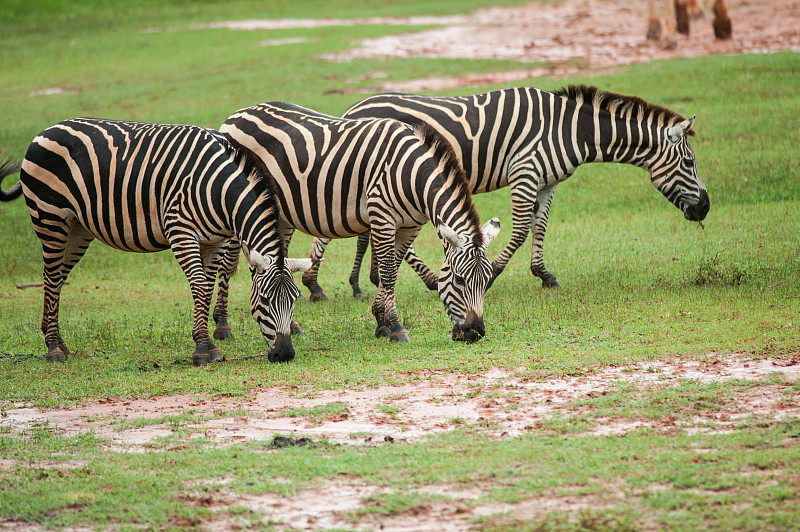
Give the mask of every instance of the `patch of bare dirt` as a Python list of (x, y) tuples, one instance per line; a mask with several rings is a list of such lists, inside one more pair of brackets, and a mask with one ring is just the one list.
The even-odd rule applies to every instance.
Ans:
[[(315, 390), (284, 386), (256, 390), (241, 398), (200, 399), (187, 395), (132, 400), (114, 397), (91, 401), (81, 407), (46, 411), (24, 406), (7, 409), (0, 423), (4, 431), (22, 432), (45, 423), (63, 433), (72, 434), (88, 431), (109, 440), (109, 448), (123, 452), (148, 452), (161, 438), (181, 432), (181, 438), (202, 437), (226, 446), (252, 440), (275, 442), (275, 436), (288, 436), (296, 442), (303, 438), (356, 445), (390, 445), (413, 440), (468, 424), (493, 438), (506, 438), (541, 429), (548, 420), (590, 413), (595, 406), (589, 401), (628, 385), (646, 393), (691, 383), (708, 384), (732, 380), (747, 381), (754, 385), (726, 387), (726, 392), (736, 392), (718, 403), (718, 408), (695, 409), (662, 419), (640, 418), (590, 419), (584, 435), (617, 435), (639, 428), (685, 433), (729, 431), (741, 422), (770, 424), (800, 417), (800, 394), (793, 387), (800, 377), (800, 356), (790, 353), (776, 358), (752, 359), (744, 355), (718, 355), (711, 353), (701, 360), (646, 361), (624, 366), (585, 368), (583, 375), (535, 380), (524, 367), (507, 370), (495, 368), (482, 374), (456, 375), (433, 372), (420, 376), (419, 383), (360, 390)], [(466, 486), (432, 485), (418, 488), (422, 503), (412, 511), (390, 516), (363, 515), (353, 522), (352, 513), (364, 508), (369, 497), (382, 494), (382, 487), (356, 484), (345, 478), (289, 496), (237, 494), (227, 487), (228, 479), (210, 479), (199, 485), (186, 485), (185, 504), (210, 507), (214, 516), (196, 525), (205, 530), (225, 530), (244, 525), (224, 509), (234, 506), (248, 508), (286, 526), (285, 530), (319, 530), (337, 528), (364, 530), (468, 530), (474, 519), (508, 514), (516, 519), (533, 520), (554, 510), (579, 512), (613, 505), (626, 499), (625, 493), (612, 486), (603, 488), (604, 496), (545, 493), (512, 504), (489, 502), (485, 498), (493, 486)], [(1, 460), (0, 471), (15, 467), (13, 460)], [(5, 522), (0, 529), (21, 530), (18, 523)], [(338, 403), (340, 407), (327, 411), (313, 408)], [(299, 409), (316, 413), (293, 418)], [(67, 467), (81, 468), (84, 464), (74, 462)]]
[[(357, 58), (401, 58), (414, 57), (492, 59), (504, 59), (543, 65), (486, 74), (465, 74), (455, 77), (419, 79), (400, 82), (385, 82), (364, 91), (390, 91), (452, 90), (463, 87), (507, 83), (531, 77), (548, 76), (564, 77), (577, 74), (596, 73), (622, 66), (662, 59), (724, 54), (757, 53), (800, 50), (800, 0), (730, 0), (728, 4), (733, 30), (732, 39), (724, 41), (714, 39), (712, 27), (713, 13), (708, 8), (703, 18), (691, 21), (690, 36), (679, 36), (677, 49), (667, 50), (645, 38), (647, 22), (648, 2), (644, 0), (629, 2), (618, 0), (564, 0), (551, 3), (532, 3), (515, 6), (483, 8), (467, 14), (445, 17), (381, 17), (357, 19), (280, 19), (221, 22), (203, 26), (244, 30), (300, 28), (373, 24), (408, 25), (440, 25), (432, 29), (353, 42), (355, 48), (341, 53), (324, 55), (328, 60), (345, 61)], [(659, 10), (663, 10), (663, 2), (657, 1)]]
[[(476, 426), (495, 438), (511, 437), (541, 428), (542, 423), (556, 417), (564, 419), (591, 411), (592, 405), (576, 406), (576, 401), (596, 398), (617, 390), (621, 384), (630, 383), (643, 390), (676, 387), (685, 382), (709, 383), (733, 379), (758, 380), (775, 373), (781, 378), (761, 382), (756, 386), (744, 387), (735, 398), (715, 409), (701, 409), (673, 419), (599, 419), (586, 433), (601, 435), (618, 434), (644, 427), (665, 430), (681, 430), (687, 432), (728, 430), (745, 420), (757, 418), (772, 422), (800, 416), (799, 394), (785, 393), (800, 376), (800, 357), (753, 360), (733, 355), (712, 357), (705, 361), (644, 362), (622, 367), (588, 368), (585, 375), (533, 381), (526, 377), (524, 368), (508, 371), (494, 368), (481, 375), (427, 374), (418, 383), (361, 390), (305, 390), (284, 386), (256, 390), (242, 398), (199, 399), (186, 395), (142, 399), (104, 398), (73, 409), (43, 411), (26, 406), (8, 409), (0, 424), (17, 432), (44, 422), (68, 435), (88, 431), (109, 440), (110, 448), (128, 452), (144, 452), (162, 437), (170, 436), (179, 430), (225, 444), (249, 441), (269, 441), (276, 435), (328, 440), (335, 443), (376, 445), (391, 441), (413, 441), (428, 435), (466, 425)], [(339, 408), (326, 415), (325, 406), (337, 403)]]

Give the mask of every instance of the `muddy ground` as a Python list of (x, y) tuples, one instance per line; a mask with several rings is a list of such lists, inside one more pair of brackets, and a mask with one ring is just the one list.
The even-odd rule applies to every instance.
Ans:
[[(346, 52), (323, 56), (336, 62), (357, 58), (427, 57), (434, 58), (504, 59), (538, 63), (543, 65), (487, 74), (464, 74), (456, 77), (419, 79), (400, 82), (379, 82), (384, 73), (374, 72), (375, 84), (358, 92), (444, 90), (503, 83), (509, 83), (530, 77), (602, 74), (619, 67), (656, 60), (709, 55), (800, 51), (800, 0), (729, 0), (728, 7), (733, 30), (731, 40), (715, 40), (712, 29), (713, 14), (709, 7), (702, 18), (691, 21), (689, 36), (678, 35), (678, 47), (671, 51), (646, 38), (648, 2), (644, 0), (629, 2), (618, 0), (564, 0), (551, 3), (531, 3), (518, 6), (485, 8), (463, 15), (443, 17), (381, 17), (350, 20), (321, 19), (311, 20), (251, 20), (216, 23), (202, 27), (225, 27), (238, 30), (301, 28), (335, 25), (375, 24), (441, 24), (439, 28), (353, 42), (353, 48)], [(263, 46), (292, 44), (299, 39), (264, 40)], [(657, 0), (659, 13), (663, 12), (663, 1)]]
[[(710, 352), (701, 359), (678, 359), (669, 362), (649, 361), (626, 366), (586, 368), (584, 375), (537, 381), (524, 377), (524, 367), (507, 370), (493, 369), (483, 374), (422, 374), (415, 384), (356, 390), (315, 391), (287, 386), (259, 389), (242, 398), (202, 400), (186, 395), (131, 400), (114, 396), (91, 401), (77, 408), (47, 411), (22, 406), (8, 409), (1, 425), (17, 432), (45, 422), (66, 435), (89, 431), (107, 440), (109, 449), (121, 452), (145, 452), (160, 447), (159, 440), (179, 431), (187, 438), (201, 438), (225, 445), (251, 441), (280, 441), (280, 437), (348, 445), (399, 445), (467, 425), (493, 438), (507, 438), (528, 432), (549, 433), (548, 421), (581, 418), (585, 423), (584, 435), (619, 435), (634, 429), (648, 428), (672, 434), (718, 433), (731, 431), (740, 423), (773, 423), (800, 417), (800, 395), (791, 387), (800, 377), (800, 356), (754, 359), (746, 355), (717, 355)], [(442, 499), (413, 513), (355, 525), (344, 517), (364, 505), (364, 498), (383, 492), (380, 487), (343, 480), (285, 498), (273, 494), (240, 496), (226, 487), (228, 479), (210, 479), (216, 493), (212, 499), (198, 486), (197, 495), (186, 495), (186, 502), (220, 510), (239, 506), (263, 512), (272, 520), (286, 523), (286, 530), (319, 530), (330, 528), (401, 530), (468, 530), (472, 518), (508, 513), (518, 519), (535, 519), (553, 510), (576, 511), (625, 503), (623, 489), (611, 487), (603, 497), (545, 494), (512, 504), (479, 501), (492, 487), (476, 485), (468, 489), (445, 485), (423, 486), (416, 491), (441, 495)], [(687, 383), (713, 383), (732, 379), (758, 382), (753, 386), (739, 387), (713, 408), (701, 408), (658, 418), (646, 416), (593, 417), (591, 399), (616, 392), (628, 384), (643, 393), (677, 387)], [(235, 525), (227, 514), (219, 513), (218, 518), (202, 524), (204, 529), (223, 530)], [(18, 524), (4, 523), (0, 529), (23, 530)], [(14, 467), (14, 462), (0, 459), (0, 469)], [(153, 424), (131, 423), (143, 419), (158, 420)], [(647, 489), (667, 489), (659, 485)]]
[[(682, 359), (669, 362), (645, 362), (624, 367), (587, 368), (585, 375), (538, 382), (524, 379), (524, 368), (509, 370), (493, 369), (482, 375), (424, 374), (416, 384), (373, 389), (312, 392), (303, 388), (279, 387), (257, 390), (242, 398), (207, 401), (184, 395), (148, 399), (102, 398), (68, 410), (42, 411), (22, 405), (7, 410), (2, 425), (18, 431), (45, 421), (67, 434), (89, 431), (108, 439), (110, 448), (122, 452), (147, 452), (160, 437), (172, 434), (176, 427), (168, 422), (139, 427), (123, 422), (143, 418), (163, 418), (193, 412), (203, 423), (181, 425), (180, 430), (225, 444), (254, 440), (271, 441), (276, 434), (353, 445), (397, 445), (466, 424), (480, 428), (494, 438), (509, 438), (529, 431), (546, 430), (548, 420), (585, 416), (591, 408), (577, 402), (611, 393), (627, 382), (647, 391), (677, 386), (688, 381), (704, 383), (729, 379), (756, 380), (759, 384), (742, 390), (718, 409), (701, 410), (691, 415), (660, 418), (587, 418), (585, 434), (620, 434), (640, 427), (689, 433), (728, 431), (743, 420), (777, 421), (800, 417), (800, 400), (785, 388), (800, 377), (800, 356), (759, 359), (744, 355), (711, 353), (698, 360)], [(356, 57), (442, 57), (497, 58), (543, 63), (541, 67), (486, 74), (381, 84), (381, 72), (375, 73), (376, 84), (369, 90), (442, 90), (513, 81), (534, 76), (596, 73), (631, 64), (673, 57), (800, 50), (800, 0), (730, 1), (733, 40), (717, 42), (711, 33), (711, 15), (692, 23), (690, 37), (680, 37), (677, 50), (668, 51), (645, 39), (647, 1), (567, 0), (563, 2), (483, 9), (462, 16), (390, 19), (248, 21), (216, 25), (238, 29), (309, 27), (325, 24), (442, 24), (441, 28), (353, 43), (353, 50), (328, 58), (340, 62)], [(366, 525), (367, 529), (402, 530), (464, 530), (471, 518), (507, 512), (519, 519), (533, 518), (553, 510), (577, 510), (614, 504), (614, 488), (602, 501), (587, 497), (540, 496), (511, 504), (473, 503), (490, 488), (482, 485), (466, 490), (448, 486), (430, 486), (420, 489), (445, 496), (442, 501), (417, 513)], [(363, 498), (381, 491), (378, 487), (341, 482), (288, 498), (273, 496), (240, 496), (225, 488), (226, 479), (218, 479), (219, 498), (187, 498), (187, 502), (221, 509), (235, 504), (261, 511), (290, 528), (310, 530), (354, 526), (341, 516), (361, 506)], [(297, 415), (297, 410), (333, 405), (329, 413)], [(203, 524), (206, 529), (224, 529), (236, 524), (223, 519)], [(264, 46), (291, 45), (299, 39), (263, 42)], [(22, 529), (18, 523), (5, 522), (0, 529)], [(0, 459), (0, 471), (15, 464)]]

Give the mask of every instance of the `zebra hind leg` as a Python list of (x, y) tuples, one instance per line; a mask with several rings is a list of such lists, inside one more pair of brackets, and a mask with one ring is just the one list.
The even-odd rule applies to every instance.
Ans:
[(208, 315), (216, 270), (203, 259), (198, 241), (193, 235), (176, 232), (168, 236), (172, 250), (189, 283), (194, 303), (192, 337), (196, 345), (196, 349), (192, 356), (192, 361), (195, 366), (202, 366), (214, 361), (223, 359), (220, 350), (211, 342), (208, 332)]
[(425, 284), (428, 289), (433, 291), (438, 290), (438, 277), (416, 254), (413, 247), (409, 247), (405, 255), (404, 259)]
[(530, 269), (532, 274), (540, 278), (544, 288), (560, 288), (561, 286), (556, 276), (549, 272), (544, 265), (543, 254), (543, 245), (549, 217), (549, 212), (555, 189), (555, 187), (549, 187), (539, 191), (534, 206), (534, 215), (531, 222), (532, 242), (532, 247)]
[(238, 239), (234, 238), (229, 241), (226, 249), (222, 256), (220, 265), (218, 269), (218, 289), (216, 302), (214, 307), (213, 316), (216, 326), (212, 336), (218, 340), (224, 340), (232, 338), (231, 328), (228, 322), (228, 300), (230, 280), (237, 270), (241, 246)]
[[(70, 356), (70, 351), (60, 334), (58, 319), (60, 296), (61, 290), (71, 270), (84, 254), (94, 237), (79, 224), (74, 221), (70, 223), (58, 224), (63, 231), (64, 239), (55, 240), (54, 235), (59, 234), (55, 226), (49, 226), (46, 233), (39, 233), (43, 248), (44, 266), (43, 274), (44, 286), (44, 296), (43, 317), (41, 326), (47, 348), (46, 360), (50, 362), (63, 362)], [(42, 239), (43, 234), (49, 235)]]
[(379, 294), (373, 306), (373, 310), (377, 323), (376, 336), (388, 336), (391, 341), (398, 342), (406, 342), (410, 340), (408, 333), (400, 321), (396, 306), (395, 287), (398, 266), (401, 262), (411, 244), (419, 232), (419, 228), (396, 231), (388, 230), (381, 231), (373, 230), (372, 235), (372, 246), (373, 252), (380, 264), (380, 280)]
[(380, 277), (379, 264), (373, 247), (371, 255), (370, 268), (370, 282), (377, 287), (380, 285)]
[(332, 239), (316, 237), (313, 241), (309, 256), (312, 259), (319, 259), (313, 266), (303, 273), (301, 280), (304, 286), (308, 288), (310, 292), (310, 301), (314, 302), (330, 300), (318, 282), (318, 273), (321, 261), (319, 261), (322, 257), (327, 246)]
[(363, 296), (359, 281), (360, 271), (364, 256), (369, 245), (370, 233), (365, 233), (358, 236), (357, 240), (356, 253), (353, 266), (349, 278), (349, 282), (353, 293), (353, 297), (358, 298), (362, 298)]

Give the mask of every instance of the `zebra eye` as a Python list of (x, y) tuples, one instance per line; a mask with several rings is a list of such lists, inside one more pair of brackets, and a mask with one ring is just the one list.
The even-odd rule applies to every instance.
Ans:
[(688, 157), (683, 159), (683, 164), (690, 167), (694, 165), (694, 159), (692, 158), (688, 158)]
[(464, 279), (461, 275), (455, 274), (454, 275), (454, 282), (459, 285), (464, 285), (465, 283)]

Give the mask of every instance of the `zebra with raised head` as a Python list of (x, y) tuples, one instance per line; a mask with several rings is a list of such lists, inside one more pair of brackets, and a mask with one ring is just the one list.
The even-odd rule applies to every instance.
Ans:
[[(390, 118), (417, 125), (426, 124), (435, 129), (452, 145), (468, 176), (473, 195), (488, 192), (508, 186), (511, 190), (513, 228), (510, 242), (493, 263), (494, 280), (504, 269), (514, 253), (533, 231), (530, 271), (547, 287), (561, 286), (556, 277), (546, 269), (543, 257), (543, 243), (555, 186), (568, 178), (581, 164), (593, 162), (629, 163), (648, 171), (652, 184), (683, 212), (685, 219), (702, 222), (710, 208), (708, 192), (699, 177), (694, 153), (688, 141), (694, 121), (666, 108), (648, 103), (640, 98), (602, 91), (590, 86), (572, 85), (553, 92), (530, 88), (515, 88), (462, 97), (443, 97), (401, 94), (381, 94), (366, 99), (350, 108), (344, 116), (350, 118)], [(435, 276), (410, 249), (405, 257), (430, 288)], [(316, 265), (303, 274), (303, 283), (313, 291), (323, 292), (316, 281)], [(327, 242), (323, 240), (313, 243), (311, 257), (319, 257)], [(356, 266), (360, 264), (367, 243), (364, 239), (357, 248)], [(349, 279), (357, 281), (359, 272), (355, 268)], [(354, 294), (361, 292), (354, 284)]]
[(371, 231), (372, 246), (380, 269), (380, 285), (371, 309), (377, 323), (376, 336), (386, 336), (395, 341), (408, 341), (408, 334), (400, 322), (396, 307), (394, 290), (398, 264), (424, 224), (432, 220), (444, 247), (445, 257), (438, 283), (439, 294), (453, 325), (452, 336), (454, 340), (474, 341), (486, 334), (483, 316), (483, 296), (492, 273), (485, 250), (499, 230), (499, 221), (492, 219), (481, 228), (464, 173), (450, 146), (429, 127), (415, 128), (393, 120), (351, 120), (329, 116), (296, 105), (281, 103), (264, 103), (240, 110), (227, 119), (220, 129), (239, 149), (249, 152), (275, 180), (287, 242), (294, 228), (318, 237), (345, 238)]
[[(60, 292), (68, 275), (95, 238), (117, 249), (133, 252), (153, 252), (171, 248), (188, 279), (194, 301), (194, 323), (191, 334), (197, 346), (192, 358), (196, 366), (223, 358), (218, 348), (210, 341), (208, 331), (208, 310), (220, 259), (233, 238), (242, 243), (252, 274), (251, 310), (269, 346), (269, 361), (288, 361), (295, 355), (289, 332), (292, 312), (299, 291), (290, 273), (310, 267), (310, 259), (287, 259), (279, 230), (278, 208), (271, 181), (246, 157), (236, 151), (219, 132), (193, 126), (152, 124), (85, 118), (66, 120), (46, 129), (33, 140), (22, 163), (19, 183), (0, 196), (6, 202), (24, 193), (34, 229), (41, 242), (44, 261), (44, 305), (42, 325), (50, 361), (65, 361), (70, 351), (60, 334), (58, 320)], [(0, 180), (19, 170), (19, 165), (8, 164), (0, 172)]]

